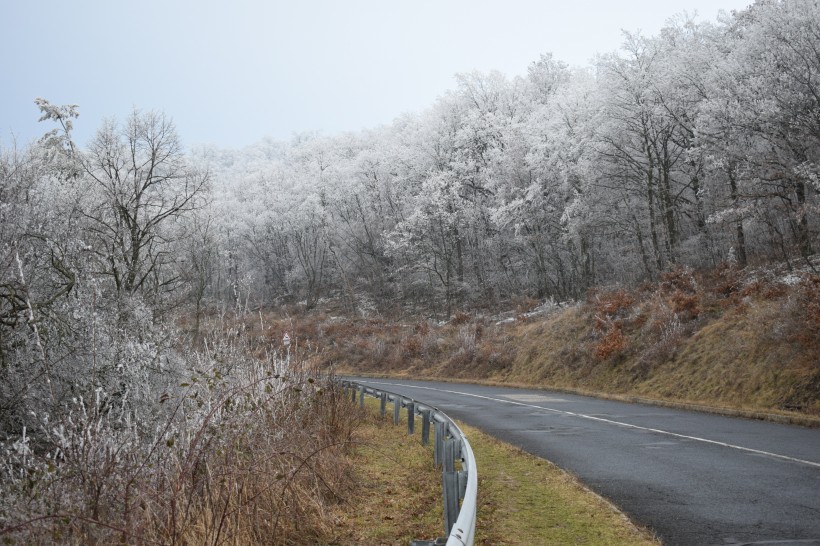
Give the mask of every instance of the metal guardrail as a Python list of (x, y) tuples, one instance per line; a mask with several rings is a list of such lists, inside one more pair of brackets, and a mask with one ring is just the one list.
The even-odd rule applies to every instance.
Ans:
[[(359, 404), (364, 407), (364, 396), (368, 395), (380, 400), (380, 412), (384, 418), (386, 414), (387, 403), (392, 403), (394, 425), (399, 423), (402, 408), (406, 408), (408, 434), (414, 434), (416, 415), (421, 418), (421, 441), (426, 446), (430, 440), (430, 429), (432, 424), (434, 431), (434, 464), (442, 469), (442, 475), (445, 537), (432, 541), (413, 541), (411, 545), (420, 546), (446, 544), (448, 546), (472, 546), (474, 541), (477, 507), (477, 490), (478, 478), (475, 458), (468, 440), (460, 429), (447, 415), (436, 408), (399, 394), (375, 388), (354, 381), (342, 380), (342, 386), (350, 392), (351, 399), (355, 402), (358, 394)], [(456, 460), (460, 462), (460, 470), (455, 469)]]

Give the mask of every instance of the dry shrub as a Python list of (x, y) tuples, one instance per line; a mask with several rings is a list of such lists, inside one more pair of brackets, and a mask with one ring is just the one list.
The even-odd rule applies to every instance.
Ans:
[(595, 313), (609, 317), (618, 317), (625, 316), (635, 302), (635, 297), (629, 292), (622, 289), (607, 291), (599, 291), (591, 290), (588, 295), (588, 303), (592, 305)]
[(326, 516), (329, 506), (342, 501), (351, 484), (346, 458), (356, 420), (357, 411), (331, 377), (317, 378), (305, 376), (297, 359), (285, 378), (276, 376), (284, 364), (273, 360), (262, 362), (248, 356), (249, 347), (228, 336), (207, 340), (208, 352), (188, 352), (191, 374), (187, 380), (158, 394), (155, 423), (133, 423), (126, 405), (114, 407), (103, 395), (92, 401), (76, 399), (66, 415), (41, 425), (36, 440), (26, 437), (0, 445), (0, 468), (3, 490), (0, 506), (0, 534), (6, 543), (43, 544), (57, 543), (70, 544), (156, 543), (165, 544), (290, 544), (321, 541), (332, 535), (332, 523)]
[(388, 349), (387, 345), (383, 339), (368, 340), (364, 339), (362, 341), (369, 350), (368, 356), (370, 356), (373, 361), (377, 363), (387, 358), (388, 354)]
[(515, 301), (514, 301), (516, 313), (519, 315), (525, 314), (530, 312), (537, 308), (541, 303), (539, 300), (529, 297), (523, 297)]
[(514, 350), (506, 350), (495, 343), (485, 341), (480, 346), (476, 355), (476, 360), (485, 365), (488, 373), (491, 373), (511, 368), (514, 361), (515, 355)]
[(627, 340), (622, 331), (620, 325), (613, 325), (594, 346), (594, 352), (595, 358), (601, 361), (605, 361), (619, 356), (623, 353), (627, 346)]
[(402, 349), (407, 356), (412, 358), (421, 355), (422, 351), (423, 343), (421, 338), (417, 335), (413, 335), (405, 338), (402, 340), (401, 345)]
[(468, 323), (470, 320), (470, 315), (462, 311), (457, 311), (450, 320), (449, 324), (457, 326)]
[(670, 297), (673, 311), (684, 319), (689, 320), (697, 318), (701, 314), (700, 299), (698, 295), (685, 293), (679, 290), (675, 290)]
[(417, 323), (414, 328), (414, 332), (418, 335), (423, 337), (429, 334), (430, 330), (430, 326), (429, 322), (425, 321), (420, 321), (422, 322)]
[(740, 295), (745, 298), (755, 296), (767, 300), (776, 300), (781, 298), (788, 293), (788, 288), (785, 284), (777, 282), (772, 279), (755, 279), (744, 286), (740, 292)]
[(456, 376), (464, 375), (464, 373), (474, 361), (474, 353), (467, 351), (460, 347), (446, 362), (444, 368), (445, 373), (450, 373)]
[(693, 294), (697, 292), (697, 283), (693, 272), (690, 268), (679, 266), (670, 271), (662, 273), (660, 277), (660, 287), (662, 291), (667, 293), (678, 292), (682, 292), (688, 294)]
[(464, 352), (472, 357), (475, 353), (477, 341), (481, 338), (482, 330), (479, 325), (471, 325), (465, 324), (460, 328), (458, 333), (459, 347)]
[(430, 359), (436, 358), (440, 351), (439, 344), (439, 339), (435, 333), (436, 332), (429, 331), (422, 339), (422, 353), (425, 358)]
[(724, 263), (717, 268), (706, 280), (705, 285), (708, 291), (715, 296), (724, 303), (737, 300), (739, 293), (743, 286), (743, 277), (742, 272), (734, 265), (730, 263)]
[(784, 310), (785, 316), (791, 318), (788, 322), (788, 330), (790, 339), (799, 343), (807, 350), (813, 352), (815, 356), (820, 354), (820, 276), (806, 274), (794, 288), (788, 303)]

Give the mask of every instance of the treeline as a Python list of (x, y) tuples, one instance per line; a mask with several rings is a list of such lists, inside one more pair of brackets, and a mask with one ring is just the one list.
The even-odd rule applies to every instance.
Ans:
[(814, 0), (765, 0), (712, 24), (678, 16), (653, 38), (626, 33), (622, 51), (600, 57), (591, 69), (571, 69), (546, 54), (530, 65), (527, 75), (510, 79), (498, 73), (459, 75), (457, 87), (422, 113), (405, 115), (385, 127), (333, 137), (301, 135), (288, 142), (266, 141), (239, 151), (203, 147), (186, 153), (169, 120), (160, 114), (135, 111), (124, 123), (107, 122), (84, 150), (70, 138), (78, 108), (39, 101), (43, 120), (57, 127), (27, 149), (5, 149), (0, 157), (0, 348), (3, 422), (19, 427), (29, 409), (23, 401), (61, 400), (101, 388), (110, 398), (133, 397), (169, 368), (169, 312), (179, 308), (191, 313), (193, 338), (200, 335), (200, 321), (207, 305), (245, 309), (280, 303), (303, 303), (308, 309), (331, 297), (353, 313), (392, 309), (448, 316), (459, 308), (489, 305), (514, 297), (575, 299), (596, 285), (635, 285), (676, 267), (709, 268), (731, 260), (739, 267), (776, 261), (804, 265), (818, 247), (817, 196), (820, 184), (820, 5)]
[(773, 261), (800, 262), (817, 250), (817, 192), (820, 187), (820, 7), (815, 0), (765, 0), (712, 24), (677, 16), (655, 37), (625, 33), (622, 51), (600, 57), (591, 69), (571, 69), (547, 54), (531, 64), (526, 76), (510, 78), (496, 72), (458, 75), (458, 86), (422, 113), (403, 116), (386, 127), (328, 138), (304, 134), (287, 143), (267, 141), (238, 152), (204, 147), (194, 154), (197, 163), (210, 165), (214, 181), (213, 207), (200, 235), (206, 296), (259, 302), (300, 301), (311, 307), (324, 297), (341, 298), (350, 310), (365, 310), (400, 304), (448, 316), (457, 308), (496, 302), (515, 295), (561, 299), (577, 297), (594, 285), (636, 284), (677, 266), (708, 268), (729, 260), (741, 267)]

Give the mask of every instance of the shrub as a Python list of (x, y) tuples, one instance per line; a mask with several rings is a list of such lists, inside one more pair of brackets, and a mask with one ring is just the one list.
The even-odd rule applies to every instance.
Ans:
[(588, 295), (588, 303), (592, 306), (595, 313), (609, 317), (614, 317), (625, 316), (627, 312), (635, 302), (634, 296), (625, 290), (620, 289), (609, 291), (591, 291)]
[(623, 335), (620, 325), (615, 325), (609, 329), (595, 345), (594, 350), (594, 354), (597, 359), (603, 361), (620, 356), (626, 348), (627, 344), (627, 338)]
[(154, 421), (137, 423), (128, 399), (117, 399), (99, 388), (91, 400), (80, 396), (66, 404), (64, 414), (35, 414), (36, 434), (23, 427), (21, 434), (0, 444), (0, 482), (4, 491), (0, 504), (0, 534), (6, 542), (88, 544), (134, 543), (289, 544), (307, 540), (320, 542), (331, 524), (324, 518), (327, 504), (341, 501), (350, 481), (345, 455), (354, 428), (356, 411), (331, 377), (307, 376), (307, 365), (293, 355), (290, 369), (272, 355), (267, 361), (249, 357), (251, 346), (237, 337), (216, 332), (203, 341), (203, 350), (185, 349), (181, 354), (188, 372), (186, 380), (153, 393), (153, 408), (141, 415), (155, 415)]

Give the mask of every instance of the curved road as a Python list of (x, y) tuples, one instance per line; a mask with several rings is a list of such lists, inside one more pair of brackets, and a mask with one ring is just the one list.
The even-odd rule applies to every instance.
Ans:
[(694, 546), (751, 544), (760, 545), (820, 545), (820, 430), (636, 404), (617, 402), (548, 391), (420, 381), (356, 378), (363, 383), (411, 397), (438, 408), (457, 419), (552, 462), (578, 476), (587, 486), (612, 501), (635, 521), (652, 529), (665, 544)]

